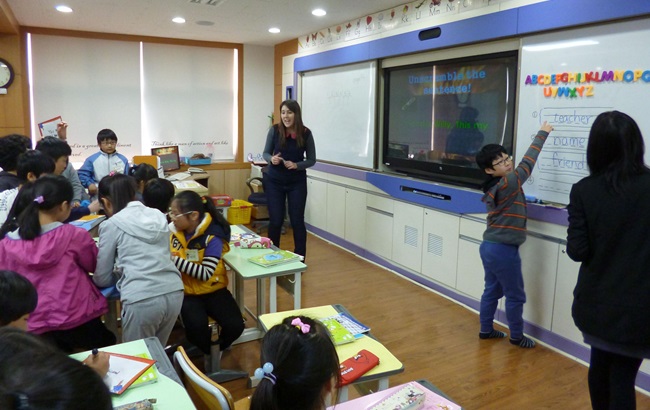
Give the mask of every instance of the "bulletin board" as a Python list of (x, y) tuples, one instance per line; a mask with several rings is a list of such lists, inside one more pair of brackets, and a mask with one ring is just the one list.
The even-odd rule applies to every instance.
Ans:
[(525, 194), (547, 201), (567, 204), (572, 185), (589, 174), (586, 157), (586, 149), (590, 129), (597, 115), (605, 111), (617, 110), (626, 113), (637, 121), (646, 141), (646, 162), (649, 163), (650, 121), (649, 109), (650, 91), (650, 54), (647, 49), (650, 36), (650, 19), (599, 26), (523, 38), (520, 67), (516, 153), (517, 162), (521, 159), (543, 121), (548, 121), (554, 128), (541, 153), (534, 171), (524, 187)]
[(377, 96), (376, 90), (377, 62), (370, 61), (301, 73), (301, 103), (303, 122), (313, 132), (316, 148), (317, 160), (370, 169), (374, 167), (376, 112)]

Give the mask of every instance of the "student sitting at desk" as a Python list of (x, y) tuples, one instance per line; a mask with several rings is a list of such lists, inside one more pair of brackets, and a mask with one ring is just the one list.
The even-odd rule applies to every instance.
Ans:
[(168, 245), (169, 229), (165, 216), (156, 210), (147, 207), (135, 199), (135, 183), (132, 177), (121, 174), (105, 176), (99, 183), (98, 194), (108, 219), (99, 226), (99, 249), (97, 265), (93, 279), (98, 286), (105, 287), (117, 284), (122, 304), (122, 338), (124, 342), (156, 336), (165, 347), (181, 308), (183, 297), (183, 284), (178, 271), (172, 262)]
[(142, 199), (144, 204), (148, 207), (157, 209), (166, 215), (169, 211), (169, 207), (175, 194), (175, 188), (172, 182), (163, 178), (155, 178), (150, 180), (146, 183), (142, 192)]
[(33, 150), (29, 150), (18, 157), (16, 169), (16, 175), (19, 179), (20, 183), (18, 187), (10, 189), (0, 192), (0, 225), (6, 221), (15, 200), (22, 185), (27, 182), (33, 182), (43, 174), (49, 174), (53, 172), (55, 168), (54, 161), (44, 154), (39, 151)]
[(28, 204), (17, 219), (17, 229), (9, 233), (0, 242), (0, 266), (17, 272), (27, 278), (37, 290), (39, 297), (38, 305), (30, 317), (28, 327), (31, 332), (41, 335), (66, 352), (71, 352), (78, 349), (85, 350), (114, 344), (117, 338), (102, 324), (101, 315), (107, 312), (107, 301), (93, 284), (87, 272), (95, 272), (97, 252), (95, 243), (86, 230), (62, 222), (69, 216), (73, 194), (72, 186), (64, 177), (46, 175), (20, 189), (16, 204), (24, 204), (28, 198)]
[(152, 166), (146, 163), (142, 163), (134, 166), (130, 169), (129, 173), (135, 180), (137, 185), (136, 192), (136, 197), (139, 201), (143, 202), (142, 195), (145, 184), (149, 181), (153, 179), (158, 178), (158, 173), (156, 169)]
[(340, 383), (339, 359), (335, 347), (325, 326), (313, 319), (302, 316), (284, 318), (281, 324), (275, 325), (267, 332), (262, 341), (260, 360), (263, 366), (255, 371), (255, 375), (260, 381), (251, 399), (250, 410), (321, 410), (326, 408), (327, 398)]
[(0, 138), (0, 168), (2, 169), (0, 172), (0, 192), (9, 189), (15, 188), (19, 186), (21, 181), (19, 179), (16, 175), (16, 168), (18, 156), (31, 148), (31, 140), (24, 136), (16, 134), (12, 134)]
[(230, 225), (216, 209), (211, 199), (203, 197), (192, 191), (183, 191), (174, 196), (168, 216), (172, 219), (170, 243), (175, 265), (181, 271), (185, 290), (185, 296), (181, 313), (188, 340), (199, 348), (206, 356), (206, 365), (211, 362), (207, 356), (211, 354), (211, 333), (208, 323), (208, 317), (213, 318), (221, 328), (218, 342), (222, 351), (229, 347), (244, 331), (243, 319), (238, 305), (228, 289), (228, 280), (222, 258), (225, 253), (229, 251)]
[[(85, 366), (80, 362), (58, 351), (35, 336), (15, 328), (3, 327), (0, 331), (0, 400), (0, 409), (49, 410), (53, 409), (82, 410), (89, 409), (112, 410), (111, 396), (101, 377), (102, 370), (91, 366)], [(108, 354), (103, 369), (104, 375), (108, 368)]]

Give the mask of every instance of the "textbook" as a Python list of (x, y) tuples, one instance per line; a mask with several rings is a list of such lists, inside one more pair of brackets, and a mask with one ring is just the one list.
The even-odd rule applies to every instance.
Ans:
[(119, 354), (110, 352), (110, 366), (108, 371), (103, 380), (112, 394), (121, 394), (149, 370), (156, 361), (152, 359), (128, 355)]
[(76, 220), (69, 223), (75, 226), (80, 227), (88, 231), (92, 230), (96, 226), (106, 219), (106, 215), (88, 215)]
[(345, 327), (337, 320), (336, 316), (324, 318), (319, 320), (328, 330), (330, 334), (332, 340), (335, 345), (339, 345), (355, 341), (355, 336)]
[(337, 321), (352, 334), (356, 337), (358, 337), (361, 335), (370, 331), (370, 328), (343, 312), (321, 319), (321, 321), (329, 320), (333, 320)]
[(274, 266), (280, 264), (291, 262), (298, 261), (300, 260), (300, 256), (292, 252), (284, 250), (279, 250), (273, 252), (262, 255), (255, 256), (248, 258), (248, 262), (249, 261), (258, 265), (266, 267)]

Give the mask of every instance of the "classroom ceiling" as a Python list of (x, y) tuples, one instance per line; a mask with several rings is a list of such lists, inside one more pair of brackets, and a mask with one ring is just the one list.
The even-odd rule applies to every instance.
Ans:
[[(269, 46), (284, 42), (318, 30), (407, 3), (409, 0), (6, 0), (18, 23), (23, 26), (159, 37), (237, 43)], [(315, 17), (310, 12), (317, 7), (328, 11), (325, 17)], [(63, 4), (73, 9), (73, 13), (62, 13), (55, 10), (55, 6)], [(171, 19), (178, 16), (184, 17), (187, 23), (181, 24), (172, 23)], [(281, 31), (278, 35), (267, 32), (270, 27), (278, 27)]]

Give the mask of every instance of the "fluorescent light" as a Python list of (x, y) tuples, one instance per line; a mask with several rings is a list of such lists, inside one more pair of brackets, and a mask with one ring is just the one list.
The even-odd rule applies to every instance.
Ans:
[(314, 9), (312, 12), (313, 15), (319, 17), (325, 16), (327, 14), (325, 10), (321, 9)]
[(600, 42), (593, 40), (575, 40), (573, 41), (565, 41), (554, 43), (545, 44), (537, 45), (532, 45), (524, 46), (523, 49), (527, 51), (546, 51), (560, 49), (585, 46), (596, 45)]
[(281, 30), (280, 29), (276, 27), (273, 27), (268, 29), (269, 32), (275, 34), (280, 33)]
[(176, 17), (171, 20), (175, 23), (182, 24), (186, 22), (186, 20), (182, 17)]
[(72, 8), (69, 7), (64, 5), (59, 5), (55, 7), (56, 10), (63, 13), (69, 13), (73, 12)]

